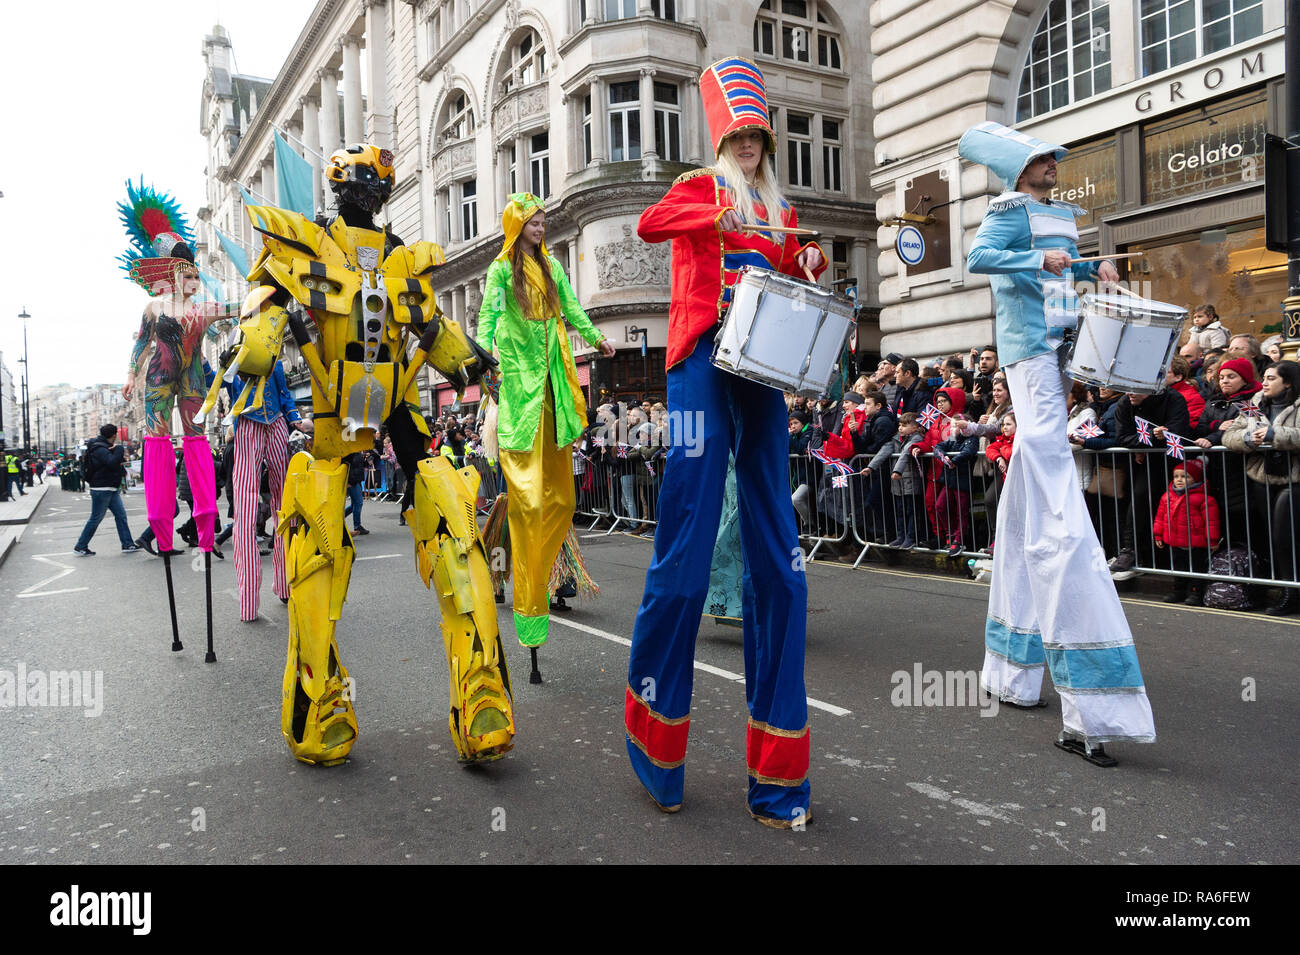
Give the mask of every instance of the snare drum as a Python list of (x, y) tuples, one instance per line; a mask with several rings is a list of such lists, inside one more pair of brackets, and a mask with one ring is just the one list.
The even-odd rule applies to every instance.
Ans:
[(1127, 393), (1154, 394), (1164, 390), (1166, 372), (1188, 313), (1181, 307), (1124, 294), (1089, 294), (1083, 298), (1079, 324), (1066, 370), (1068, 377), (1085, 384)]
[(811, 283), (752, 266), (744, 266), (732, 291), (732, 300), (716, 339), (711, 362), (725, 371), (771, 387), (814, 398), (829, 392), (836, 365), (854, 323), (854, 301)]

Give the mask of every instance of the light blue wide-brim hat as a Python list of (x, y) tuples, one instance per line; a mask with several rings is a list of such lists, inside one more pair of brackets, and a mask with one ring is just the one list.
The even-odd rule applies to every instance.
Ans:
[(966, 160), (987, 166), (1002, 180), (1008, 190), (1013, 190), (1025, 169), (1034, 159), (1051, 153), (1059, 162), (1069, 151), (1058, 145), (1050, 144), (992, 121), (987, 121), (970, 128), (961, 138), (958, 149), (959, 156)]

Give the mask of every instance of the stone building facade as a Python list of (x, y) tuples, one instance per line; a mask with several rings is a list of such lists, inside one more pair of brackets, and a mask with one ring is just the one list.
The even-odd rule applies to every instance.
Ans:
[[(472, 333), (476, 330), (486, 268), (501, 246), (500, 218), (507, 193), (530, 190), (548, 200), (548, 247), (562, 262), (587, 313), (619, 349), (614, 359), (600, 359), (574, 332), (572, 341), (583, 385), (621, 395), (663, 394), (669, 284), (669, 248), (641, 243), (634, 230), (641, 211), (660, 198), (677, 175), (712, 158), (696, 85), (701, 70), (716, 59), (737, 54), (756, 59), (765, 73), (780, 145), (776, 166), (787, 196), (799, 209), (801, 224), (821, 231), (835, 280), (856, 286), (862, 303), (875, 304), (874, 218), (869, 179), (872, 142), (869, 31), (865, 5), (844, 0), (742, 0), (729, 4), (681, 0), (321, 0), (279, 75), (264, 92), (229, 72), (228, 40), (217, 31), (205, 40), (204, 132), (209, 141), (209, 203), (202, 218), (254, 246), (234, 183), (241, 182), (273, 200), (274, 165), (270, 130), (278, 126), (327, 155), (338, 144), (367, 137), (396, 149), (398, 183), (386, 212), (403, 238), (436, 240), (448, 256), (434, 279), (441, 308)], [(453, 401), (450, 385), (428, 372), (426, 410), (435, 412)], [(257, 96), (256, 110), (245, 119), (239, 109), (241, 83)], [(872, 349), (880, 337), (868, 321), (858, 345)], [(204, 250), (215, 268), (220, 252), (209, 229)]]
[[(1282, 129), (1283, 0), (1145, 0), (1141, 4), (1106, 0), (876, 0), (871, 5), (876, 155), (871, 180), (878, 199), (883, 348), (925, 358), (992, 342), (993, 304), (986, 276), (968, 274), (964, 261), (990, 197), (1004, 188), (985, 168), (964, 163), (956, 156), (959, 137), (971, 126), (990, 119), (1072, 149), (1059, 168), (1057, 197), (1082, 205), (1089, 214), (1079, 222), (1082, 253), (1145, 252), (1120, 270), (1149, 298), (1190, 307), (1213, 302), (1229, 328), (1263, 337), (1280, 319), (1278, 305), (1286, 293), (1284, 260), (1263, 248), (1263, 138)], [(900, 229), (890, 219), (907, 211), (936, 220), (920, 227), (927, 256), (915, 266), (906, 266), (895, 247)]]

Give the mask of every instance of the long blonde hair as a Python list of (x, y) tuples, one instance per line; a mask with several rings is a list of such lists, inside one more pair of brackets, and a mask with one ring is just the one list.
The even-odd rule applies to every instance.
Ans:
[[(755, 208), (754, 198), (749, 189), (745, 188), (746, 178), (741, 168), (731, 154), (728, 138), (724, 139), (715, 166), (727, 183), (733, 207), (742, 221), (751, 224), (758, 224)], [(783, 225), (782, 212), (785, 204), (781, 191), (769, 164), (768, 153), (765, 146), (763, 156), (755, 172), (753, 187), (768, 216), (768, 225)]]

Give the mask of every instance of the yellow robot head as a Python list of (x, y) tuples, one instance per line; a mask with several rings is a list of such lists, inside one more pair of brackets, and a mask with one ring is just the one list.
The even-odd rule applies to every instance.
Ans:
[(353, 144), (332, 153), (325, 174), (340, 204), (356, 206), (373, 215), (388, 199), (395, 184), (394, 158), (391, 151), (368, 144)]

